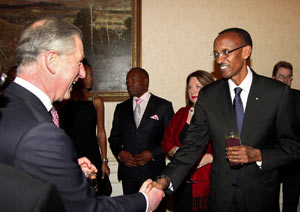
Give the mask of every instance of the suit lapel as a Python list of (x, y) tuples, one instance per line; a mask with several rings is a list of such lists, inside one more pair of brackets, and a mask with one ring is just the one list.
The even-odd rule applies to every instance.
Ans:
[(52, 122), (52, 118), (51, 116), (44, 105), (40, 100), (39, 98), (29, 91), (16, 83), (13, 82), (7, 89), (7, 92), (11, 95), (13, 95), (23, 100), (26, 105), (30, 108), (32, 112), (39, 121), (50, 120), (48, 121)]
[[(244, 118), (243, 123), (242, 133), (241, 137), (242, 141), (247, 142), (247, 139), (245, 139), (249, 134), (252, 130), (253, 127), (259, 119), (259, 111), (261, 111), (261, 107), (263, 107), (262, 102), (262, 94), (264, 89), (264, 85), (262, 82), (259, 78), (259, 76), (252, 71), (253, 75), (253, 78), (248, 97), (247, 102)], [(246, 145), (250, 145), (252, 144), (243, 143)]]
[(127, 100), (126, 105), (125, 111), (127, 111), (129, 112), (125, 114), (127, 120), (130, 120), (130, 124), (136, 128), (136, 124), (134, 119), (133, 106), (133, 99), (131, 96), (131, 98)]
[(216, 103), (217, 101), (219, 106), (225, 121), (225, 125), (226, 127), (225, 132), (236, 131), (237, 131), (237, 127), (236, 120), (232, 104), (232, 102), (230, 94), (228, 82), (226, 79), (223, 79), (222, 78), (223, 82), (220, 87), (219, 94), (220, 95), (216, 95)]
[(150, 98), (143, 115), (139, 126), (140, 127), (145, 123), (146, 123), (148, 118), (149, 118), (153, 115), (154, 115), (155, 112), (156, 98), (152, 93), (150, 97)]

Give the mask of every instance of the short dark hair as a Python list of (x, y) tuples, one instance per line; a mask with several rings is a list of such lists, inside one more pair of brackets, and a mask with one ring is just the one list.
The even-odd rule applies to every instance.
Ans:
[(246, 30), (239, 28), (229, 28), (224, 30), (220, 32), (219, 31), (219, 35), (230, 32), (236, 33), (238, 35), (242, 42), (242, 45), (247, 45), (251, 46), (252, 49), (253, 44), (252, 39), (250, 35)]
[(133, 67), (135, 68), (131, 68), (130, 71), (135, 70), (139, 70), (141, 75), (143, 76), (141, 77), (147, 78), (145, 79), (149, 80), (149, 76), (148, 72), (144, 69), (139, 67)]
[(281, 67), (291, 70), (291, 74), (293, 77), (293, 65), (292, 67), (291, 63), (284, 61), (278, 61), (280, 62), (276, 63), (273, 69), (273, 71), (272, 76), (276, 76), (279, 69), (279, 68), (283, 68)]

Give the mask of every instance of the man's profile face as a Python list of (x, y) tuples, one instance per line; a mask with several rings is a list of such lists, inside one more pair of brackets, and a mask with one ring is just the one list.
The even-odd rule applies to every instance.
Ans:
[[(243, 56), (243, 51), (244, 47), (232, 52), (225, 58), (219, 55), (216, 59), (216, 63), (217, 63), (224, 78), (231, 78), (239, 74), (242, 69), (243, 65), (247, 62), (246, 61)], [(228, 32), (220, 35), (215, 39), (214, 44), (214, 52), (220, 52), (228, 50), (232, 50), (242, 46), (246, 44), (241, 42), (241, 40), (237, 34), (233, 32)]]
[(292, 78), (292, 71), (290, 69), (282, 67), (280, 67), (277, 72), (275, 76), (273, 76), (273, 78), (282, 82), (288, 85), (289, 86), (291, 86)]
[(141, 97), (148, 89), (148, 80), (144, 77), (143, 76), (138, 69), (134, 69), (130, 71), (129, 71), (126, 78), (126, 83), (128, 92), (130, 96)]
[(60, 55), (59, 58), (60, 67), (58, 69), (58, 78), (56, 81), (56, 96), (55, 100), (61, 101), (64, 99), (68, 99), (70, 98), (70, 94), (72, 90), (73, 83), (76, 83), (79, 78), (85, 78), (86, 74), (82, 63), (81, 62), (83, 58), (84, 55), (83, 50), (83, 45), (81, 40), (78, 36), (74, 36), (75, 42), (75, 47), (74, 52), (68, 55)]

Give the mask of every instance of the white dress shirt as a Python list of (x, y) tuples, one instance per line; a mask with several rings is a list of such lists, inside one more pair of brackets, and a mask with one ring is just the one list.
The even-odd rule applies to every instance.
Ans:
[(16, 83), (29, 91), (35, 95), (43, 104), (46, 107), (47, 111), (50, 111), (53, 106), (49, 97), (41, 90), (31, 83), (19, 77), (16, 77), (14, 81)]
[(133, 111), (135, 110), (136, 104), (136, 99), (140, 99), (144, 100), (140, 103), (141, 111), (141, 117), (143, 117), (143, 115), (146, 109), (148, 103), (151, 96), (151, 94), (148, 90), (147, 92), (145, 92), (142, 96), (138, 98), (139, 97), (133, 97)]
[[(240, 95), (242, 102), (244, 111), (244, 113), (246, 108), (247, 102), (247, 101), (251, 86), (253, 78), (253, 74), (248, 65), (247, 68), (248, 72), (247, 75), (240, 85), (238, 87), (230, 78), (228, 81), (230, 92), (232, 103), (232, 105), (235, 97), (235, 93), (234, 89), (237, 87), (243, 88), (240, 94)], [(256, 161), (257, 165), (261, 168), (262, 165), (262, 161)]]

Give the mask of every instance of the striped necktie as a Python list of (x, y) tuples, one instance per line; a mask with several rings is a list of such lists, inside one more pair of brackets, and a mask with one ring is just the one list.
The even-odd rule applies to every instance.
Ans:
[(59, 126), (59, 117), (57, 111), (53, 106), (50, 111), (50, 113), (52, 117), (53, 121), (58, 128)]

